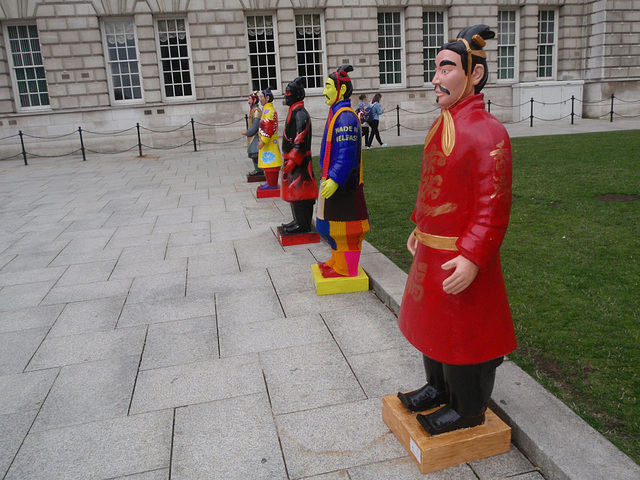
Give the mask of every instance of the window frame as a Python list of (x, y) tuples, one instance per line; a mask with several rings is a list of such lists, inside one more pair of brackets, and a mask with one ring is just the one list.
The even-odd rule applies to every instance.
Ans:
[(281, 83), (282, 79), (280, 67), (279, 38), (277, 25), (278, 21), (276, 12), (271, 12), (257, 11), (250, 14), (245, 15), (244, 20), (244, 26), (246, 42), (246, 46), (248, 65), (248, 86), (250, 91), (256, 90), (253, 87), (254, 80), (252, 76), (250, 41), (248, 21), (249, 17), (267, 16), (271, 16), (272, 20), (275, 62), (276, 76), (275, 85), (269, 85), (272, 89), (272, 93), (278, 96), (281, 92)]
[[(154, 18), (155, 38), (158, 63), (158, 69), (160, 80), (162, 98), (163, 102), (170, 103), (188, 102), (197, 100), (193, 64), (193, 58), (191, 46), (188, 18), (175, 15), (167, 15)], [(190, 83), (192, 92), (191, 95), (171, 96), (166, 96), (165, 72), (162, 65), (164, 60), (161, 53), (160, 33), (159, 22), (168, 20), (184, 21), (186, 38), (187, 56), (189, 67)], [(169, 60), (173, 60), (170, 56)]]
[[(380, 45), (380, 35), (379, 31), (380, 27), (379, 14), (399, 13), (400, 17), (400, 63), (400, 75), (401, 79), (399, 83), (384, 83), (380, 80), (379, 87), (382, 89), (389, 89), (404, 88), (406, 85), (407, 72), (406, 63), (406, 30), (405, 13), (404, 9), (383, 9), (378, 10), (376, 19), (378, 32), (377, 37), (378, 49), (378, 80), (383, 75), (380, 66), (380, 54), (381, 50)], [(385, 48), (386, 51), (392, 51), (396, 49)]]
[(36, 21), (18, 21), (16, 22), (8, 22), (3, 24), (3, 33), (6, 52), (9, 70), (9, 74), (11, 79), (11, 85), (16, 112), (20, 113), (31, 112), (36, 112), (51, 111), (51, 96), (49, 92), (49, 83), (47, 80), (47, 72), (44, 66), (44, 57), (42, 54), (42, 44), (40, 41), (40, 30), (38, 29), (38, 41), (40, 49), (40, 55), (42, 58), (42, 66), (45, 75), (44, 79), (47, 83), (47, 97), (49, 101), (48, 105), (23, 106), (21, 101), (17, 75), (16, 70), (22, 67), (18, 67), (14, 64), (13, 57), (14, 53), (11, 48), (9, 32), (9, 27), (17, 27), (26, 26), (24, 27), (34, 26), (38, 28)]
[[(427, 9), (423, 10), (422, 15), (422, 35), (423, 39), (422, 46), (422, 55), (423, 75), (422, 73), (423, 81), (423, 86), (429, 87), (433, 85), (431, 80), (425, 82), (424, 77), (427, 72), (424, 67), (425, 57), (425, 49), (424, 40), (425, 36), (424, 29), (424, 13), (442, 13), (443, 17), (443, 40), (441, 44), (430, 48), (440, 49), (444, 43), (448, 42), (449, 37), (448, 20), (448, 9), (445, 8), (441, 10), (435, 9)], [(433, 76), (432, 74), (431, 78), (432, 80)], [(434, 73), (435, 76), (435, 70)]]
[[(520, 8), (501, 8), (498, 10), (497, 25), (498, 25), (497, 32), (498, 42), (496, 55), (497, 55), (498, 68), (496, 68), (496, 81), (500, 84), (510, 84), (517, 83), (519, 79), (519, 71), (520, 49), (519, 47), (520, 43)], [(500, 20), (499, 16), (501, 12), (515, 12), (515, 37), (514, 44), (501, 45), (499, 42), (499, 38), (500, 34), (499, 29)], [(514, 49), (514, 74), (513, 78), (507, 78), (503, 79), (499, 78), (500, 47), (504, 47), (502, 46), (513, 47)]]
[[(110, 101), (112, 106), (129, 105), (145, 104), (144, 78), (142, 74), (142, 67), (141, 63), (137, 27), (133, 17), (126, 16), (124, 17), (108, 17), (102, 18), (100, 23), (106, 74), (108, 84)], [(140, 81), (141, 98), (116, 100), (113, 81), (113, 75), (111, 72), (107, 37), (106, 24), (110, 22), (130, 21), (133, 27), (133, 31), (135, 43), (136, 58), (138, 65), (138, 73)]]
[[(557, 77), (558, 52), (559, 10), (558, 8), (538, 8), (537, 23), (536, 63), (536, 80), (543, 80), (554, 81)], [(546, 43), (542, 44), (540, 41), (541, 30), (540, 32), (540, 12), (553, 12), (554, 17), (553, 34), (554, 40), (552, 44)], [(540, 60), (541, 56), (540, 51), (540, 46), (546, 46), (551, 45), (551, 76), (539, 76), (540, 68)]]
[[(317, 93), (323, 91), (328, 69), (327, 65), (326, 46), (326, 36), (324, 12), (311, 10), (311, 11), (302, 10), (300, 11), (294, 11), (294, 31), (296, 46), (296, 66), (297, 76), (300, 76), (300, 65), (297, 58), (300, 53), (297, 47), (298, 38), (297, 37), (297, 32), (296, 17), (299, 15), (318, 15), (320, 18), (320, 26), (321, 30), (320, 34), (321, 50), (321, 69), (319, 85), (316, 87), (308, 87), (308, 81), (307, 84), (306, 92), (311, 93)], [(305, 80), (309, 77), (305, 76)]]

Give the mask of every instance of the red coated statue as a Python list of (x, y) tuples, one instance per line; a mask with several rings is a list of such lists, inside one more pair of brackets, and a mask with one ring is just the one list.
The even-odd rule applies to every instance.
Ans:
[(286, 86), (284, 102), (289, 108), (283, 134), (282, 149), (284, 161), (281, 194), (282, 199), (291, 203), (293, 222), (281, 225), (285, 235), (289, 235), (312, 232), (313, 209), (318, 193), (318, 187), (314, 176), (311, 152), (312, 131), (310, 116), (304, 106), (305, 90), (305, 77), (298, 77)]
[(494, 384), (496, 368), (503, 362), (503, 356), (516, 349), (516, 339), (501, 268), (499, 250), (508, 225), (511, 203), (512, 158), (510, 141), (504, 126), (485, 110), (482, 89), (489, 78), (484, 50), (485, 40), (496, 36), (485, 24), (463, 29), (456, 39), (444, 45), (436, 57), (436, 72), (432, 81), (441, 113), (427, 134), (423, 155), (421, 178), (415, 208), (411, 217), (417, 226), (408, 239), (407, 245), (414, 258), (407, 282), (398, 321), (402, 333), (423, 355), (427, 383), (418, 390), (397, 394), (405, 407), (416, 412), (444, 405), (428, 415), (418, 415), (418, 420), (425, 430), (433, 435), (482, 424)]

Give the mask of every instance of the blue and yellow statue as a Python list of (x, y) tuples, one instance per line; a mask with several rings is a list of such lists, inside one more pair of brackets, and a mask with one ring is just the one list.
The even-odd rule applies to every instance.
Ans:
[(361, 126), (357, 115), (351, 108), (350, 97), (354, 88), (348, 74), (354, 68), (350, 65), (344, 65), (328, 76), (325, 84), (324, 93), (326, 104), (330, 106), (329, 114), (321, 145), (320, 158), (320, 165), (322, 172), (319, 203), (316, 222), (316, 229), (329, 243), (332, 253), (331, 258), (325, 262), (317, 262), (323, 278), (348, 277), (357, 276), (362, 245), (365, 235), (369, 230), (368, 213), (364, 195), (361, 150)]
[(259, 138), (257, 134), (259, 129), (260, 120), (262, 115), (260, 100), (260, 93), (256, 90), (249, 95), (247, 102), (250, 109), (248, 129), (241, 134), (247, 137), (247, 152), (248, 156), (252, 161), (255, 169), (247, 174), (247, 178), (248, 182), (252, 182), (265, 181), (264, 172), (258, 166), (258, 157), (259, 151), (258, 146)]
[(280, 195), (278, 184), (279, 172), (283, 163), (278, 141), (278, 118), (277, 113), (273, 105), (273, 95), (269, 87), (261, 92), (260, 97), (260, 102), (263, 106), (263, 109), (258, 132), (259, 136), (258, 148), (259, 150), (258, 167), (264, 170), (267, 183), (259, 186), (257, 193), (257, 197), (271, 197)]

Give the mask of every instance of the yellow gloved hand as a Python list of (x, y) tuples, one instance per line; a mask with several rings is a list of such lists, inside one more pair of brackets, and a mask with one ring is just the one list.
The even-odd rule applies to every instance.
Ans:
[(321, 183), (321, 190), (320, 195), (326, 199), (332, 196), (337, 190), (339, 185), (335, 181), (330, 178), (328, 178)]

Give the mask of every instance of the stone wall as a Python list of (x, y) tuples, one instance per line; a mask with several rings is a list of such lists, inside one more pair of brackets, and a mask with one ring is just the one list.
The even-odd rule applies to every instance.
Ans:
[[(496, 105), (492, 112), (503, 121), (513, 121), (513, 92), (520, 83), (536, 82), (537, 20), (539, 8), (556, 8), (558, 13), (557, 83), (584, 80), (584, 115), (597, 116), (609, 110), (608, 104), (586, 104), (608, 98), (612, 93), (627, 100), (640, 100), (640, 0), (474, 0), (455, 2), (451, 0), (194, 0), (75, 0), (60, 2), (37, 0), (0, 0), (0, 21), (1, 25), (36, 22), (39, 32), (51, 103), (49, 111), (28, 112), (17, 109), (9, 70), (4, 29), (0, 29), (0, 138), (21, 130), (53, 135), (78, 129), (112, 131), (130, 128), (138, 122), (148, 128), (168, 128), (183, 125), (191, 119), (212, 124), (232, 122), (244, 117), (250, 84), (245, 16), (251, 13), (270, 13), (276, 18), (279, 65), (279, 94), (288, 82), (297, 76), (295, 37), (295, 14), (301, 12), (322, 13), (324, 21), (325, 50), (328, 73), (343, 63), (353, 64), (354, 98), (361, 92), (383, 92), (383, 106), (393, 111), (397, 104), (405, 111), (401, 123), (411, 128), (426, 128), (436, 114), (428, 113), (435, 108), (431, 86), (423, 81), (422, 32), (422, 11), (428, 9), (446, 10), (450, 38), (470, 23), (485, 23), (496, 28), (498, 8), (516, 8), (519, 12), (519, 77), (512, 82), (496, 81), (497, 42), (489, 41), (486, 48), (491, 73), (484, 95)], [(144, 103), (137, 105), (111, 105), (101, 32), (101, 20), (121, 16), (133, 18), (136, 30), (144, 91)], [(171, 14), (186, 17), (190, 37), (196, 101), (162, 101), (154, 20)], [(404, 82), (400, 87), (379, 86), (377, 12), (389, 10), (402, 10), (404, 21)], [(314, 117), (325, 118), (326, 110), (320, 89), (308, 90), (308, 107)], [(640, 103), (621, 103), (620, 114), (639, 114)], [(224, 141), (233, 140), (242, 129), (227, 128), (216, 133)], [(396, 123), (394, 113), (385, 115), (381, 122), (385, 129)]]

